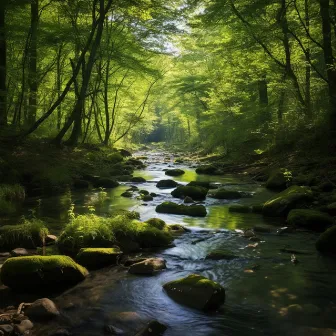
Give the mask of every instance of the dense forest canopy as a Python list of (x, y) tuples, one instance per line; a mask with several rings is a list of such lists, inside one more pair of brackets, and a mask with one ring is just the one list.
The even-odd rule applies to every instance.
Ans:
[(111, 144), (118, 142), (169, 141), (186, 143), (213, 151), (217, 149), (226, 152), (242, 144), (250, 144), (255, 149), (291, 143), (306, 134), (314, 137), (334, 131), (336, 121), (336, 70), (335, 66), (336, 12), (336, 1), (324, 0), (198, 1), (137, 1), (79, 0), (68, 2), (53, 0), (5, 0), (0, 4), (0, 122), (2, 135), (23, 138), (30, 136), (48, 137), (58, 144), (62, 142), (72, 145), (85, 142)]

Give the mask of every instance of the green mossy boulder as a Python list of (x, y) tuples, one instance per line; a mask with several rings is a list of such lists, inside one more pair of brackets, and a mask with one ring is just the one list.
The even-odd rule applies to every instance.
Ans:
[(139, 190), (139, 193), (142, 195), (149, 195), (149, 191), (145, 190)]
[(76, 258), (77, 263), (89, 269), (96, 269), (107, 266), (117, 264), (119, 258), (121, 257), (122, 253), (119, 248), (82, 248), (77, 255)]
[(132, 177), (131, 180), (131, 182), (136, 183), (145, 183), (146, 181), (146, 179), (142, 177)]
[(141, 199), (145, 202), (153, 201), (154, 198), (150, 195), (143, 195), (142, 194)]
[(127, 164), (131, 166), (133, 166), (137, 168), (141, 168), (144, 167), (144, 163), (140, 160), (134, 158), (130, 158), (127, 160)]
[(221, 249), (217, 249), (212, 251), (207, 254), (206, 259), (215, 260), (231, 260), (236, 258), (238, 257), (234, 255), (229, 251), (228, 251)]
[(116, 180), (108, 178), (100, 178), (96, 180), (94, 184), (95, 187), (108, 188), (114, 188), (118, 186), (119, 186), (119, 184)]
[(229, 212), (242, 213), (247, 213), (251, 212), (251, 208), (248, 206), (244, 205), (240, 205), (236, 204), (238, 205), (233, 205), (229, 206)]
[(333, 226), (321, 234), (316, 243), (316, 247), (319, 252), (326, 254), (331, 254), (336, 255), (336, 226)]
[(224, 188), (219, 188), (207, 196), (217, 199), (240, 199), (242, 196), (240, 192), (238, 191), (232, 190), (228, 190)]
[(334, 224), (334, 219), (329, 215), (322, 212), (313, 210), (305, 209), (294, 209), (289, 212), (287, 219), (287, 224), (294, 226), (307, 228), (316, 231), (321, 231), (319, 232), (325, 231), (326, 228)]
[(208, 190), (208, 189), (202, 187), (192, 186), (180, 186), (171, 192), (172, 196), (176, 198), (180, 198), (184, 199), (186, 196), (190, 197), (194, 200), (204, 200), (206, 197)]
[(274, 196), (264, 204), (263, 211), (263, 216), (274, 217), (286, 217), (291, 209), (304, 208), (308, 206), (312, 202), (313, 198), (313, 194), (310, 188), (301, 186), (292, 186), (278, 194)]
[(2, 283), (14, 290), (27, 292), (36, 291), (44, 289), (55, 291), (75, 285), (84, 279), (88, 273), (86, 269), (75, 262), (68, 256), (28, 256), (26, 257), (19, 257), (7, 259), (3, 265), (0, 274)]
[(156, 187), (160, 189), (165, 189), (165, 188), (167, 189), (174, 188), (179, 184), (176, 181), (169, 179), (165, 180), (160, 180), (156, 185)]
[(277, 169), (271, 173), (266, 183), (266, 188), (271, 190), (280, 191), (285, 190), (287, 186), (287, 179), (285, 175), (285, 170), (283, 169)]
[(168, 295), (174, 300), (182, 304), (196, 309), (203, 310), (210, 310), (219, 308), (225, 301), (225, 289), (219, 284), (209, 279), (199, 275), (192, 274), (184, 278), (166, 283), (163, 287)]
[(147, 223), (151, 226), (156, 228), (160, 230), (163, 230), (166, 226), (166, 224), (162, 219), (158, 218), (150, 218), (152, 219), (148, 219), (145, 223)]
[(211, 182), (203, 181), (192, 181), (188, 183), (187, 186), (198, 187), (207, 188), (205, 189), (210, 189), (210, 186)]
[(191, 231), (191, 230), (187, 228), (182, 225), (178, 224), (170, 224), (172, 225), (168, 225), (170, 232), (174, 235), (178, 235), (186, 233)]
[(212, 165), (202, 165), (196, 168), (196, 172), (197, 174), (212, 175), (217, 175), (218, 173), (218, 168)]
[(180, 205), (173, 202), (164, 202), (156, 207), (156, 212), (160, 213), (164, 213), (180, 215), (186, 215), (194, 217), (205, 217), (207, 213), (206, 208), (202, 205), (194, 205), (188, 206), (184, 205)]
[(106, 158), (106, 160), (110, 163), (115, 164), (123, 161), (124, 158), (121, 153), (116, 152), (114, 153), (108, 154)]
[(123, 192), (120, 196), (127, 198), (132, 198), (133, 197), (133, 193), (130, 191), (127, 191)]
[(35, 248), (43, 245), (43, 238), (48, 234), (48, 230), (43, 222), (39, 220), (35, 219), (31, 221), (26, 221), (22, 224), (14, 225), (10, 225), (0, 226), (0, 250), (8, 250), (19, 247), (24, 248)]
[(180, 176), (186, 173), (182, 170), (180, 169), (170, 169), (166, 171), (165, 174), (165, 175), (172, 176)]

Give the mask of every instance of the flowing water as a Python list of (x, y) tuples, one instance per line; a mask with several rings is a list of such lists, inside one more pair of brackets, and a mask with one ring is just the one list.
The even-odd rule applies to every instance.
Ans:
[[(300, 332), (303, 327), (326, 328), (336, 328), (336, 261), (317, 254), (314, 246), (317, 236), (314, 232), (300, 232), (277, 235), (275, 230), (285, 224), (282, 220), (265, 220), (261, 215), (229, 213), (228, 206), (233, 203), (250, 205), (262, 203), (273, 194), (244, 176), (213, 176), (197, 175), (193, 169), (182, 164), (173, 165), (186, 171), (183, 176), (174, 179), (182, 184), (192, 181), (210, 181), (234, 190), (250, 193), (253, 197), (232, 201), (207, 199), (205, 203), (208, 213), (205, 219), (155, 213), (155, 206), (166, 200), (173, 200), (170, 189), (160, 190), (156, 188), (156, 181), (168, 178), (163, 171), (173, 164), (173, 157), (165, 162), (163, 153), (146, 152), (148, 167), (134, 174), (146, 178), (147, 182), (137, 186), (159, 195), (153, 201), (144, 204), (142, 200), (119, 197), (132, 183), (127, 183), (104, 194), (105, 202), (100, 191), (70, 194), (38, 201), (33, 199), (28, 206), (35, 207), (40, 216), (47, 217), (51, 228), (56, 231), (60, 230), (66, 219), (68, 206), (74, 202), (76, 212), (81, 213), (89, 211), (87, 206), (100, 204), (95, 213), (103, 215), (117, 209), (126, 209), (139, 211), (142, 221), (156, 216), (169, 223), (181, 223), (192, 230), (174, 241), (175, 246), (154, 254), (167, 260), (167, 270), (151, 277), (128, 275), (124, 268), (109, 268), (91, 273), (87, 280), (55, 299), (64, 312), (63, 325), (71, 329), (75, 335), (104, 335), (104, 325), (110, 324), (127, 330), (133, 336), (139, 319), (156, 319), (168, 326), (167, 336), (206, 336), (303, 335), (308, 335), (307, 331)], [(162, 284), (192, 273), (201, 274), (223, 285), (226, 291), (226, 301), (219, 311), (208, 314), (194, 310), (176, 303), (168, 297), (162, 289)], [(251, 242), (242, 236), (238, 231), (262, 224), (269, 226), (273, 232), (259, 235), (261, 242), (256, 246), (251, 248)], [(215, 261), (204, 259), (208, 252), (221, 247), (238, 257), (234, 259)], [(299, 263), (291, 263), (291, 254), (280, 252), (283, 247), (306, 251), (297, 256)], [(45, 327), (41, 327), (37, 335), (46, 335)], [(49, 323), (48, 330), (53, 327)]]

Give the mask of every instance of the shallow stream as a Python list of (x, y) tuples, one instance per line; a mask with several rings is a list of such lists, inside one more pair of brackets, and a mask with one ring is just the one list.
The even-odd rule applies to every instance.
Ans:
[[(173, 164), (175, 158), (164, 153), (147, 152), (136, 155), (147, 155), (147, 168), (134, 174), (143, 177), (148, 181), (136, 186), (158, 194), (154, 201), (144, 204), (142, 200), (119, 197), (132, 183), (107, 191), (108, 199), (95, 209), (97, 214), (104, 214), (118, 208), (139, 211), (142, 221), (156, 216), (170, 224), (179, 222), (193, 231), (175, 240), (175, 247), (155, 253), (167, 261), (167, 270), (153, 277), (130, 276), (124, 268), (109, 268), (91, 273), (88, 279), (55, 299), (64, 312), (63, 325), (78, 335), (104, 335), (104, 326), (111, 324), (134, 335), (140, 319), (156, 319), (168, 326), (165, 336), (207, 336), (302, 335), (309, 335), (304, 327), (336, 329), (336, 261), (317, 254), (314, 245), (317, 237), (315, 233), (303, 231), (277, 235), (276, 230), (286, 224), (281, 220), (265, 220), (261, 215), (230, 213), (227, 208), (231, 203), (248, 204), (259, 204), (269, 199), (273, 194), (245, 176), (214, 176), (196, 175), (194, 168), (181, 164)], [(208, 214), (204, 219), (155, 213), (155, 206), (166, 200), (173, 200), (170, 189), (161, 190), (155, 187), (157, 181), (168, 178), (163, 171), (170, 166), (184, 169), (186, 173), (182, 176), (174, 179), (182, 184), (192, 181), (211, 181), (232, 189), (251, 193), (253, 197), (228, 202), (208, 198), (205, 202)], [(198, 273), (222, 284), (226, 291), (226, 304), (217, 312), (206, 314), (178, 304), (169, 298), (162, 289), (162, 284), (192, 273)], [(36, 208), (37, 200), (32, 200), (28, 206), (35, 207), (42, 217), (48, 217), (51, 230), (58, 231), (64, 225), (70, 204), (74, 203), (76, 212), (87, 212), (90, 205), (98, 203), (99, 190), (65, 195), (41, 200)], [(254, 243), (243, 237), (239, 231), (257, 225), (269, 225), (271, 233), (257, 234), (261, 240), (255, 247), (248, 246)], [(238, 257), (232, 260), (213, 261), (204, 259), (208, 252), (221, 247)], [(298, 264), (291, 263), (291, 254), (280, 252), (283, 247), (305, 251), (305, 254), (297, 254)], [(38, 330), (38, 335), (43, 335), (54, 326), (50, 324)]]

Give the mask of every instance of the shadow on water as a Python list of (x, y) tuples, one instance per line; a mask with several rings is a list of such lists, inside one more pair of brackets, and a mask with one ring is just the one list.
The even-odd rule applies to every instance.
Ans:
[[(70, 326), (76, 335), (102, 335), (105, 324), (119, 325), (115, 315), (121, 312), (135, 312), (145, 319), (156, 319), (168, 325), (167, 336), (211, 336), (298, 335), (302, 327), (329, 328), (336, 328), (335, 314), (336, 310), (336, 261), (317, 255), (314, 245), (317, 236), (310, 232), (298, 232), (294, 234), (277, 235), (273, 233), (259, 234), (260, 242), (255, 245), (233, 230), (250, 228), (263, 223), (274, 229), (285, 223), (281, 220), (265, 220), (261, 215), (230, 213), (228, 209), (229, 205), (235, 203), (250, 205), (262, 203), (273, 194), (244, 176), (213, 176), (197, 175), (194, 170), (182, 165), (176, 165), (186, 171), (184, 175), (174, 179), (183, 184), (194, 180), (220, 183), (227, 188), (252, 193), (253, 197), (230, 201), (220, 201), (208, 198), (205, 203), (208, 213), (206, 218), (195, 218), (163, 214), (158, 215), (155, 211), (155, 206), (165, 200), (181, 201), (170, 196), (171, 189), (161, 190), (155, 187), (158, 180), (170, 178), (163, 174), (168, 165), (162, 163), (162, 157), (159, 153), (147, 154), (148, 158), (148, 167), (143, 171), (137, 171), (135, 175), (145, 177), (147, 181), (138, 187), (159, 194), (153, 201), (146, 204), (136, 198), (128, 199), (119, 196), (132, 184), (128, 183), (108, 191), (103, 196), (99, 190), (72, 194), (68, 193), (58, 197), (48, 198), (40, 201), (38, 210), (41, 216), (50, 218), (51, 228), (57, 231), (65, 225), (69, 205), (74, 202), (76, 213), (84, 213), (88, 211), (88, 206), (95, 206), (97, 215), (105, 215), (118, 209), (127, 209), (139, 211), (142, 221), (152, 217), (160, 217), (168, 223), (181, 223), (191, 228), (191, 232), (177, 239), (173, 247), (156, 254), (166, 259), (168, 270), (152, 277), (139, 277), (128, 275), (123, 268), (109, 268), (91, 273), (87, 280), (57, 298), (56, 301), (64, 313), (63, 321), (65, 326)], [(222, 284), (226, 290), (226, 303), (218, 312), (207, 314), (179, 305), (170, 299), (163, 291), (162, 284), (192, 273), (201, 274)], [(215, 261), (205, 259), (206, 255), (214, 249), (223, 249), (234, 255), (235, 259)], [(299, 263), (295, 265), (291, 263), (291, 255), (280, 250), (285, 247), (308, 251), (308, 253), (297, 256)], [(41, 329), (38, 334), (45, 335), (45, 329)], [(128, 333), (134, 335), (134, 329)]]

